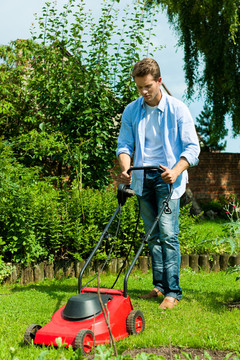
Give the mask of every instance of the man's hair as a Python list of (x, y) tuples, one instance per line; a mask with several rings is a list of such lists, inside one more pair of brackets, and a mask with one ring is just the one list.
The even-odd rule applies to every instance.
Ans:
[(150, 58), (146, 58), (136, 63), (133, 68), (132, 75), (133, 78), (138, 77), (142, 77), (146, 75), (151, 74), (156, 82), (161, 76), (160, 68), (158, 64), (154, 59)]

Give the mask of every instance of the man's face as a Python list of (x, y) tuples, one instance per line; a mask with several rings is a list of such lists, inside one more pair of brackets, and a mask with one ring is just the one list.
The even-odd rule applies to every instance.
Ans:
[(140, 77), (135, 77), (135, 82), (137, 87), (140, 94), (144, 99), (146, 103), (150, 106), (154, 106), (158, 105), (158, 104), (161, 99), (161, 94), (160, 87), (162, 79), (161, 77), (156, 81), (151, 74), (150, 74)]

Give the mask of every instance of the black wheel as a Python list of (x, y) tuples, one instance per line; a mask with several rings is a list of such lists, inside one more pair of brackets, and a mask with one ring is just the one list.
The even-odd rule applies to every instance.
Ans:
[(82, 351), (83, 355), (89, 354), (95, 346), (95, 339), (94, 335), (92, 331), (88, 329), (84, 329), (79, 331), (75, 339), (75, 344), (74, 348), (76, 349), (80, 348)]
[(129, 314), (126, 321), (127, 327), (127, 331), (131, 336), (131, 334), (135, 335), (139, 334), (143, 332), (145, 327), (145, 319), (143, 313), (139, 310), (132, 310)]
[(24, 343), (27, 344), (32, 344), (33, 340), (34, 341), (36, 333), (38, 333), (36, 332), (42, 328), (40, 325), (36, 324), (32, 324), (25, 330), (24, 337)]

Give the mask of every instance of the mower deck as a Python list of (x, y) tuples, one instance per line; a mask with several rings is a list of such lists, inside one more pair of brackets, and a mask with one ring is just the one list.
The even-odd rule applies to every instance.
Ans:
[[(63, 315), (66, 304), (54, 313), (50, 322), (37, 331), (34, 341), (34, 344), (49, 345), (57, 346), (56, 342), (56, 338), (62, 338), (62, 342), (67, 346), (72, 345), (75, 349), (75, 339), (80, 330), (84, 329), (88, 329), (93, 332), (95, 340), (95, 345), (109, 343), (109, 332), (102, 312), (96, 316), (93, 314), (86, 319), (86, 318), (79, 320), (67, 320)], [(116, 340), (120, 340), (128, 336), (126, 320), (133, 307), (129, 296), (125, 297), (123, 295), (123, 291), (119, 290), (99, 289), (100, 294), (108, 294), (113, 298), (106, 303), (110, 319), (111, 331), (115, 339)], [(97, 288), (84, 288), (80, 295), (87, 294), (97, 294)]]

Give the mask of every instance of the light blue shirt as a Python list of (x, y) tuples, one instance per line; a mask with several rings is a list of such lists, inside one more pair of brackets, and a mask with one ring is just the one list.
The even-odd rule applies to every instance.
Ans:
[[(193, 120), (188, 108), (184, 103), (171, 96), (162, 93), (162, 97), (158, 105), (158, 120), (163, 148), (164, 165), (171, 169), (174, 167), (181, 157), (185, 157), (191, 167), (198, 164), (198, 158), (200, 151), (200, 147)], [(143, 158), (145, 142), (146, 115), (144, 98), (140, 97), (127, 106), (123, 113), (121, 127), (118, 140), (117, 156), (122, 153), (127, 153), (131, 158), (134, 152), (134, 166), (143, 166)], [(172, 199), (179, 199), (185, 191), (188, 180), (188, 174), (186, 169), (177, 179), (173, 185), (173, 192)], [(143, 183), (143, 171), (137, 170), (133, 172), (133, 177), (131, 187), (138, 195), (142, 195)]]

